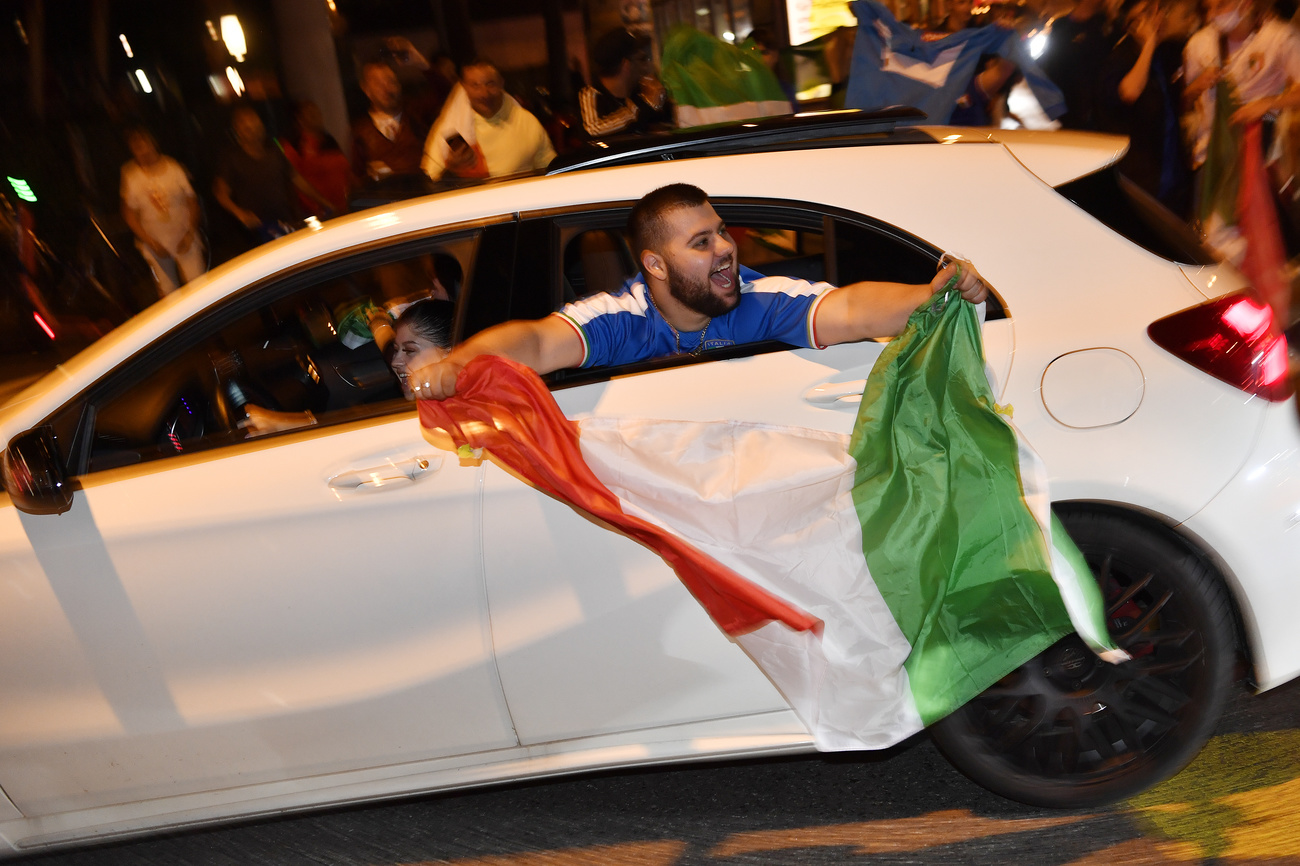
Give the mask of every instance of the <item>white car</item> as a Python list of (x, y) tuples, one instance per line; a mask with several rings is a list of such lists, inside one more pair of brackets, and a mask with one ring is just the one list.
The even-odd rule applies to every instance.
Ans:
[[(458, 294), (458, 338), (505, 319), (543, 316), (575, 296), (615, 287), (635, 270), (622, 231), (630, 205), (648, 190), (680, 180), (704, 187), (741, 243), (741, 262), (759, 270), (844, 283), (864, 279), (928, 281), (943, 250), (970, 257), (997, 292), (982, 330), (993, 390), (1050, 469), (1054, 501), (1102, 581), (1116, 638), (1135, 658), (1122, 666), (1099, 665), (1075, 637), (1064, 640), (933, 729), (946, 754), (981, 784), (1031, 803), (1081, 806), (1122, 797), (1177, 772), (1210, 735), (1242, 655), (1258, 689), (1273, 688), (1299, 673), (1300, 437), (1286, 378), (1286, 350), (1237, 272), (1210, 259), (1183, 226), (1119, 180), (1112, 167), (1125, 141), (1100, 135), (893, 127), (896, 114), (784, 121), (642, 141), (543, 177), (488, 185), (358, 213), (268, 244), (187, 285), (62, 366), (0, 410), (7, 494), (0, 494), (0, 839), (16, 852), (245, 816), (610, 767), (810, 751), (812, 739), (768, 680), (712, 623), (660, 559), (488, 464), (468, 466), (430, 446), (375, 345), (348, 337), (347, 314), (359, 304), (427, 286), (432, 273)], [(879, 342), (811, 351), (769, 344), (550, 377), (567, 415), (756, 420), (847, 433)], [(234, 424), (241, 402), (314, 414), (315, 425), (254, 439)]]

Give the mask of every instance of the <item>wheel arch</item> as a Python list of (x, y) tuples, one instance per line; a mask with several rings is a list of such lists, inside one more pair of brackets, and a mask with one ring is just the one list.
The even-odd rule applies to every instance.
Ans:
[(1235, 645), (1253, 688), (1255, 684), (1255, 651), (1249, 636), (1252, 632), (1247, 626), (1246, 616), (1243, 610), (1241, 587), (1232, 570), (1199, 536), (1177, 522), (1159, 513), (1130, 504), (1099, 500), (1064, 500), (1051, 503), (1055, 512), (1110, 514), (1131, 521), (1149, 531), (1170, 541), (1201, 561), (1226, 590), (1231, 610)]

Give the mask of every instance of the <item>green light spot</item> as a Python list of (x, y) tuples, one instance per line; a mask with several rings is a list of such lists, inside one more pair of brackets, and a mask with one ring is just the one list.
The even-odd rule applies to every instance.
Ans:
[(13, 188), (16, 195), (21, 199), (28, 202), (35, 203), (37, 199), (28, 183), (24, 180), (8, 176), (7, 179)]

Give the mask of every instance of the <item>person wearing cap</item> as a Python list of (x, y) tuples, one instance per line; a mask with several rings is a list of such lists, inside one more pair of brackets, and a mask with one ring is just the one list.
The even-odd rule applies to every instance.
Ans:
[(593, 47), (592, 57), (596, 70), (596, 82), (582, 89), (579, 95), (579, 107), (584, 129), (589, 136), (595, 138), (627, 133), (643, 133), (656, 123), (671, 124), (673, 117), (672, 106), (662, 83), (654, 77), (650, 59), (648, 40), (636, 36), (624, 29), (617, 29), (602, 36)]

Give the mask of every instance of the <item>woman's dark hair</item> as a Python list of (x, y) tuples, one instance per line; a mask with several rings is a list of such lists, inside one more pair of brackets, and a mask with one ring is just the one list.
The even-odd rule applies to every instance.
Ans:
[(450, 350), (451, 344), (455, 305), (449, 301), (434, 299), (423, 299), (413, 303), (402, 312), (395, 323), (395, 328), (404, 325), (408, 325), (416, 335), (440, 348)]

